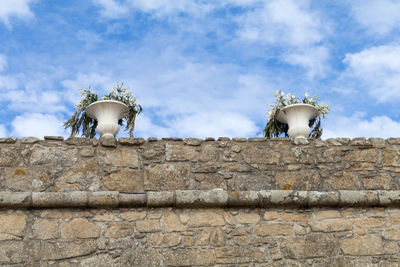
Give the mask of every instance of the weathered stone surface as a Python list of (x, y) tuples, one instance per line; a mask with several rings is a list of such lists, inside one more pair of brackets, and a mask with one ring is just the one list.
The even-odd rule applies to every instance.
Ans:
[(150, 191), (152, 192), (147, 192), (147, 206), (150, 207), (158, 207), (171, 206), (175, 206), (175, 199), (176, 199), (174, 191), (166, 191), (156, 192)]
[(18, 148), (10, 147), (4, 147), (0, 148), (0, 156), (1, 154), (0, 161), (0, 167), (9, 167), (18, 166), (18, 165), (20, 161)]
[(14, 214), (8, 215), (4, 214), (0, 214), (0, 240), (21, 240), (24, 236), (25, 231), (26, 227), (26, 222), (27, 218), (26, 215)]
[(113, 223), (109, 225), (104, 235), (107, 238), (120, 238), (127, 237), (132, 235), (134, 231), (134, 226), (129, 224), (121, 223)]
[(122, 137), (119, 139), (119, 143), (123, 145), (129, 145), (133, 146), (136, 145), (140, 145), (144, 143), (146, 141), (142, 138), (128, 138)]
[(349, 220), (345, 219), (333, 219), (331, 220), (319, 221), (311, 222), (310, 225), (313, 231), (316, 232), (335, 232), (348, 230), (352, 230), (353, 226), (351, 222)]
[(101, 146), (108, 147), (116, 147), (117, 145), (117, 141), (115, 137), (108, 136), (104, 136), (100, 138), (100, 142)]
[(267, 261), (268, 256), (266, 252), (268, 251), (264, 248), (242, 248), (236, 247), (238, 248), (216, 248), (217, 263), (222, 264), (237, 264), (244, 263), (259, 262), (263, 262)]
[(156, 233), (158, 234), (151, 234), (149, 240), (149, 242), (150, 246), (155, 247), (161, 247), (165, 248), (166, 247), (170, 247), (177, 246), (181, 241), (181, 235), (178, 233), (170, 233), (162, 234)]
[(73, 192), (32, 192), (32, 206), (36, 208), (67, 207), (83, 207), (87, 206), (88, 198), (86, 192), (75, 191)]
[(357, 220), (354, 221), (354, 225), (361, 227), (371, 228), (374, 227), (379, 227), (383, 226), (387, 223), (387, 219), (385, 218), (369, 218), (365, 219)]
[(259, 224), (253, 227), (253, 234), (259, 236), (271, 236), (282, 235), (287, 236), (292, 234), (293, 230), (293, 224), (289, 223), (277, 222), (278, 223), (273, 223)]
[(136, 220), (145, 218), (147, 214), (147, 211), (143, 210), (145, 211), (128, 211), (120, 213), (120, 216), (123, 220), (128, 221), (136, 221)]
[(33, 264), (40, 260), (40, 242), (34, 241), (5, 241), (0, 243), (0, 264), (24, 264), (22, 263)]
[(223, 231), (219, 228), (214, 228), (216, 229), (212, 229), (209, 234), (209, 241), (210, 245), (216, 247), (220, 247), (225, 245), (225, 237)]
[(176, 163), (168, 163), (164, 164), (151, 164), (145, 167), (144, 172), (144, 190), (166, 190), (187, 189), (189, 185), (189, 179), (190, 173), (188, 164)]
[(341, 216), (340, 212), (337, 210), (324, 210), (322, 211), (318, 211), (314, 213), (314, 216), (315, 220), (322, 220), (336, 218), (340, 218)]
[(40, 142), (40, 139), (36, 137), (31, 137), (32, 136), (28, 137), (22, 137), (21, 139), (21, 143), (24, 144), (32, 144)]
[(212, 266), (215, 262), (215, 258), (214, 254), (212, 250), (190, 250), (187, 249), (183, 250), (168, 250), (161, 252), (164, 260), (164, 264), (168, 265), (179, 266)]
[(2, 191), (4, 192), (0, 192), (0, 208), (26, 208), (31, 206), (31, 192), (22, 192)]
[(116, 265), (111, 255), (106, 253), (102, 253), (104, 254), (99, 254), (91, 256), (92, 257), (82, 259), (79, 264), (79, 266), (92, 267), (105, 267), (114, 266)]
[(61, 176), (56, 183), (55, 187), (56, 191), (85, 191), (83, 190), (92, 191), (99, 191), (99, 167), (98, 162), (94, 159), (86, 159), (78, 162), (70, 169)]
[(392, 178), (390, 175), (386, 174), (381, 174), (379, 175), (375, 175), (371, 177), (366, 177), (362, 179), (363, 184), (365, 189), (370, 190), (374, 190), (381, 189), (390, 190), (392, 186)]
[(194, 187), (199, 190), (215, 189), (219, 188), (222, 189), (226, 189), (227, 187), (225, 183), (225, 180), (223, 176), (219, 174), (195, 174), (194, 177), (195, 182)]
[(164, 215), (164, 224), (165, 230), (166, 232), (185, 231), (187, 230), (187, 226), (183, 224), (175, 213), (170, 212), (166, 212)]
[(203, 140), (198, 138), (188, 138), (184, 139), (184, 144), (194, 146), (200, 146), (202, 144)]
[(318, 173), (315, 171), (308, 171), (306, 172), (288, 172), (280, 173), (276, 175), (276, 182), (279, 190), (280, 189), (284, 189), (283, 187), (286, 185), (291, 185), (291, 188), (295, 190), (316, 190), (318, 189), (319, 181), (320, 178)]
[(400, 165), (400, 156), (399, 151), (396, 149), (391, 148), (387, 148), (383, 150), (382, 154), (382, 158), (384, 165), (389, 166), (399, 167)]
[(113, 167), (123, 167), (138, 168), (139, 166), (139, 160), (138, 156), (137, 151), (135, 148), (131, 147), (121, 147), (117, 149), (107, 150), (106, 151), (106, 159), (110, 162)]
[(70, 166), (74, 164), (77, 160), (77, 149), (66, 148), (62, 147), (45, 147), (37, 144), (32, 147), (30, 158), (30, 164), (35, 165), (59, 166)]
[(87, 219), (78, 218), (72, 220), (61, 227), (60, 230), (61, 238), (95, 238), (99, 237), (100, 233), (100, 227), (97, 225), (88, 221)]
[(151, 232), (159, 232), (161, 229), (159, 220), (155, 220), (153, 219), (151, 220), (142, 220), (136, 221), (136, 229), (140, 232), (148, 233)]
[(242, 213), (235, 217), (237, 218), (238, 223), (243, 224), (254, 224), (259, 222), (260, 220), (260, 216), (256, 213)]
[(202, 149), (199, 154), (198, 159), (201, 162), (214, 162), (218, 160), (219, 156), (219, 149), (213, 145), (211, 144), (207, 144), (202, 146)]
[(219, 213), (215, 211), (209, 210), (206, 210), (202, 211), (194, 212), (191, 217), (190, 223), (190, 227), (194, 227), (213, 226), (220, 226), (225, 225), (225, 222), (222, 215)]
[(272, 164), (278, 164), (280, 159), (280, 153), (277, 152), (273, 150), (267, 149), (263, 146), (261, 146), (257, 144), (258, 145), (253, 145), (248, 147), (242, 151), (242, 156), (244, 161), (249, 164), (261, 163)]
[(32, 237), (35, 239), (43, 239), (41, 240), (48, 239), (52, 239), (57, 238), (58, 234), (58, 224), (59, 226), (58, 220), (54, 220), (39, 218), (34, 221), (34, 222), (32, 226)]
[(213, 163), (206, 163), (208, 164), (204, 164), (198, 165), (193, 168), (192, 167), (192, 172), (197, 173), (213, 173), (217, 172), (219, 166)]
[(4, 184), (6, 187), (14, 191), (44, 191), (52, 185), (54, 181), (55, 172), (46, 168), (7, 168), (4, 172), (5, 175)]
[(122, 169), (116, 170), (111, 172), (104, 176), (103, 181), (105, 187), (109, 190), (123, 192), (134, 192), (142, 190), (142, 186), (141, 171), (134, 169)]
[(338, 243), (336, 239), (330, 236), (322, 234), (311, 234), (304, 237), (298, 237), (288, 238), (286, 241), (286, 246), (289, 259), (290, 258), (298, 259), (318, 257), (325, 257), (334, 256), (338, 255), (339, 250)]
[(196, 152), (194, 147), (190, 146), (185, 146), (182, 144), (175, 144), (167, 143), (166, 146), (166, 160), (169, 161), (185, 161), (194, 159), (195, 153)]
[(92, 207), (113, 207), (118, 206), (119, 203), (118, 192), (112, 191), (103, 191), (98, 192), (94, 192), (89, 194), (89, 206)]
[(376, 162), (378, 159), (378, 155), (379, 151), (378, 150), (374, 148), (369, 148), (371, 149), (356, 149), (349, 152), (345, 158), (345, 160), (351, 161), (366, 162)]
[(83, 157), (93, 157), (95, 154), (95, 149), (93, 148), (82, 148), (79, 152), (80, 156)]
[(88, 255), (96, 251), (97, 245), (95, 240), (74, 240), (72, 241), (46, 241), (42, 243), (43, 248), (42, 249), (42, 260), (56, 260), (81, 256)]
[(121, 257), (121, 266), (141, 266), (145, 267), (160, 266), (161, 260), (161, 258), (157, 250), (148, 248), (142, 248), (139, 247), (135, 248), (130, 248), (124, 251), (124, 252)]
[(230, 190), (238, 191), (257, 190), (263, 189), (264, 190), (275, 189), (275, 185), (273, 181), (273, 177), (268, 175), (255, 175), (247, 173), (238, 173), (233, 176), (233, 179), (229, 179), (227, 182), (227, 188)]
[(360, 188), (359, 182), (357, 174), (356, 174), (349, 172), (343, 171), (345, 172), (340, 172), (333, 175), (327, 180), (327, 182), (333, 190), (355, 190)]
[(352, 255), (356, 256), (369, 255), (374, 255), (393, 254), (397, 252), (397, 244), (392, 242), (386, 242), (382, 241), (379, 237), (375, 236), (362, 236), (358, 237), (352, 237), (339, 240), (341, 250), (343, 251), (344, 255)]

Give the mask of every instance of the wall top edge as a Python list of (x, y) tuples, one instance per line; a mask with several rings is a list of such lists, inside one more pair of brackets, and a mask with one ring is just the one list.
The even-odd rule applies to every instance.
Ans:
[(389, 138), (385, 139), (381, 138), (366, 138), (362, 137), (354, 138), (331, 138), (324, 140), (309, 139), (302, 142), (297, 142), (287, 138), (279, 138), (267, 139), (262, 137), (248, 138), (232, 137), (234, 138), (224, 137), (214, 138), (210, 137), (203, 139), (189, 137), (185, 138), (171, 137), (158, 139), (154, 137), (150, 137), (146, 139), (142, 138), (130, 138), (122, 137), (118, 139), (110, 138), (91, 139), (79, 137), (70, 137), (65, 139), (61, 136), (45, 136), (43, 140), (35, 137), (24, 137), (20, 138), (12, 137), (8, 137), (0, 138), (0, 144), (25, 144), (48, 143), (63, 143), (69, 145), (87, 145), (112, 147), (116, 147), (117, 145), (126, 146), (139, 146), (145, 143), (164, 142), (180, 142), (190, 146), (199, 146), (203, 143), (216, 142), (255, 143), (253, 142), (264, 143), (282, 142), (297, 145), (308, 145), (316, 147), (333, 146), (357, 146), (382, 147), (388, 145), (400, 145), (400, 138)]

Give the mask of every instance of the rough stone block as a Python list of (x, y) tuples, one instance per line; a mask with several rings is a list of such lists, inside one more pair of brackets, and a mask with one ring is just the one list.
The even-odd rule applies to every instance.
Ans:
[(189, 164), (185, 163), (166, 163), (164, 164), (152, 164), (145, 166), (144, 173), (144, 190), (151, 190), (155, 191), (166, 190), (187, 189), (189, 185), (190, 169)]
[(302, 237), (292, 237), (287, 239), (286, 242), (287, 254), (289, 258), (300, 259), (304, 259), (318, 257), (329, 257), (338, 255), (339, 251), (338, 241), (333, 237), (329, 235), (323, 234), (312, 234)]
[(400, 191), (394, 191), (378, 190), (379, 200), (379, 204), (382, 206), (398, 206), (400, 203)]
[(86, 219), (81, 218), (77, 218), (70, 221), (60, 227), (60, 230), (61, 238), (80, 239), (94, 238), (98, 238), (100, 234), (100, 227), (94, 223), (90, 222)]
[(0, 243), (0, 264), (4, 265), (9, 264), (22, 264), (25, 266), (29, 264), (35, 264), (39, 265), (40, 255), (40, 242), (36, 241), (5, 241)]
[(200, 146), (202, 144), (203, 140), (198, 138), (188, 138), (184, 139), (184, 144), (192, 146)]
[(196, 152), (195, 148), (192, 146), (186, 146), (182, 144), (178, 143), (177, 144), (167, 143), (166, 146), (166, 160), (169, 161), (188, 161), (194, 159)]
[(253, 228), (253, 234), (257, 236), (288, 236), (292, 234), (293, 230), (293, 225), (292, 223), (284, 222), (269, 222), (271, 223), (261, 224), (255, 225)]
[(23, 239), (25, 232), (27, 221), (27, 217), (26, 215), (16, 214), (0, 214), (0, 240), (19, 240)]
[(118, 169), (120, 170), (115, 170), (110, 173), (106, 174), (103, 179), (104, 186), (109, 190), (123, 192), (133, 192), (142, 191), (142, 182), (141, 171), (134, 169)]
[(339, 204), (339, 193), (337, 192), (325, 192), (313, 191), (309, 191), (308, 194), (308, 205), (312, 207), (320, 207), (327, 206), (329, 207), (334, 206), (338, 206)]
[(122, 238), (132, 236), (132, 235), (134, 232), (134, 225), (123, 223), (118, 223), (113, 223), (109, 224), (104, 235), (107, 238)]
[(340, 245), (340, 249), (343, 251), (344, 255), (361, 256), (367, 255), (371, 256), (376, 255), (388, 255), (397, 253), (397, 244), (393, 242), (384, 242), (380, 237), (376, 236), (358, 236), (356, 237), (352, 237), (339, 240)]
[(228, 247), (226, 248), (216, 248), (215, 252), (216, 254), (216, 262), (220, 264), (235, 264), (235, 267), (237, 264), (254, 263), (263, 263), (268, 261), (268, 256), (267, 249), (262, 247), (249, 248), (243, 247), (244, 248), (238, 247)]
[(164, 248), (173, 247), (179, 245), (181, 241), (181, 235), (178, 233), (154, 233), (150, 235), (149, 242), (150, 246), (157, 248)]
[(89, 255), (93, 253), (97, 250), (97, 244), (95, 240), (74, 240), (70, 241), (44, 241), (42, 244), (43, 247), (42, 252), (42, 260), (57, 260), (76, 257), (82, 256)]
[(340, 205), (345, 206), (375, 206), (379, 204), (378, 192), (374, 191), (359, 191), (345, 190), (341, 190), (339, 191), (340, 197)]
[(117, 141), (115, 137), (108, 136), (104, 136), (100, 138), (100, 145), (106, 147), (117, 147)]
[(122, 145), (133, 146), (137, 146), (141, 145), (146, 141), (142, 138), (128, 138), (122, 137), (119, 139), (119, 143)]
[(24, 144), (34, 144), (40, 142), (40, 139), (35, 137), (22, 137), (21, 139), (21, 143)]

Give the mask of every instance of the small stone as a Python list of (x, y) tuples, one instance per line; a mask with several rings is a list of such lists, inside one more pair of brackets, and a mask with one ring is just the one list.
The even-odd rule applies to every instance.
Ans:
[(342, 250), (344, 255), (361, 256), (384, 255), (397, 254), (397, 244), (393, 242), (387, 243), (383, 241), (380, 237), (374, 236), (361, 236), (359, 237), (352, 237), (339, 240), (340, 245), (340, 249)]
[(245, 142), (248, 140), (245, 138), (241, 138), (236, 137), (232, 138), (233, 141), (238, 142)]
[(287, 254), (289, 258), (299, 259), (303, 259), (319, 257), (327, 257), (334, 256), (338, 255), (338, 244), (336, 239), (328, 235), (324, 234), (312, 234), (304, 236), (289, 238), (286, 241)]
[(249, 236), (245, 235), (246, 236), (234, 236), (233, 239), (234, 243), (240, 246), (246, 246), (250, 244), (251, 242), (251, 238)]
[(271, 236), (282, 235), (286, 236), (291, 235), (291, 234), (293, 230), (293, 225), (290, 223), (280, 223), (282, 222), (277, 223), (273, 222), (275, 223), (259, 224), (253, 227), (253, 234), (259, 236)]
[(263, 219), (266, 221), (274, 220), (278, 219), (278, 213), (275, 211), (266, 211), (264, 214)]
[(115, 137), (108, 136), (104, 136), (100, 138), (100, 142), (101, 146), (108, 147), (116, 147), (117, 145), (117, 141)]
[(80, 150), (80, 156), (85, 157), (93, 157), (95, 153), (95, 149), (93, 148), (84, 148)]
[(215, 138), (211, 137), (207, 137), (206, 136), (205, 141), (215, 141)]
[(44, 136), (44, 140), (51, 141), (62, 141), (65, 139), (61, 136)]
[(309, 144), (309, 142), (306, 138), (300, 137), (294, 139), (294, 144), (297, 145), (305, 145)]
[(141, 220), (136, 222), (136, 229), (140, 232), (144, 233), (153, 232), (157, 232), (161, 231), (159, 220)]
[(317, 211), (313, 213), (314, 215), (315, 220), (318, 221), (328, 219), (336, 218), (340, 218), (341, 216), (341, 214), (336, 210), (327, 210), (323, 211)]
[(190, 146), (186, 146), (180, 143), (176, 144), (167, 143), (166, 146), (166, 160), (169, 161), (188, 161), (193, 159), (195, 155), (196, 151), (194, 147)]
[(216, 140), (221, 141), (229, 141), (232, 140), (228, 137), (220, 137)]
[(180, 232), (185, 231), (187, 230), (187, 226), (182, 223), (179, 219), (179, 218), (175, 213), (169, 212), (167, 211), (164, 215), (164, 219), (163, 217), (165, 230), (167, 232)]
[(148, 140), (146, 141), (151, 142), (156, 142), (159, 140), (155, 137), (150, 137), (146, 139)]
[(311, 229), (315, 232), (336, 232), (348, 230), (352, 230), (353, 226), (351, 222), (349, 220), (345, 219), (336, 219), (332, 220), (320, 221), (310, 222)]
[(385, 229), (384, 233), (383, 231), (383, 236), (386, 240), (390, 240), (399, 241), (400, 239), (400, 226), (397, 225), (390, 228)]
[(60, 228), (61, 238), (95, 238), (99, 237), (100, 233), (100, 227), (97, 225), (88, 221), (87, 219), (78, 218), (70, 221)]
[(378, 147), (384, 147), (386, 144), (385, 139), (381, 138), (369, 138), (368, 140), (373, 146)]
[(369, 218), (365, 219), (357, 220), (353, 222), (356, 226), (369, 228), (376, 227), (380, 227), (385, 225), (387, 221), (386, 218)]
[(214, 226), (221, 226), (225, 225), (225, 222), (222, 215), (212, 210), (207, 210), (203, 211), (193, 212), (191, 219), (189, 223), (190, 227), (195, 227)]
[(133, 146), (137, 146), (141, 145), (146, 141), (142, 138), (129, 138), (121, 137), (118, 142), (122, 145)]
[(75, 240), (71, 241), (48, 241), (42, 242), (42, 260), (56, 260), (68, 258), (72, 258), (87, 255), (94, 253), (97, 249), (97, 245), (95, 240)]
[(149, 242), (150, 246), (158, 248), (160, 247), (163, 248), (176, 246), (180, 244), (181, 240), (181, 235), (178, 233), (158, 233), (156, 234), (151, 234), (149, 240)]
[(143, 210), (145, 211), (129, 211), (120, 213), (120, 216), (123, 220), (128, 221), (135, 221), (139, 219), (144, 219), (146, 217), (147, 213), (147, 211)]
[(104, 235), (107, 238), (122, 238), (130, 236), (134, 233), (134, 226), (129, 224), (119, 223), (113, 223), (108, 226), (106, 231)]
[(367, 138), (361, 137), (357, 137), (359, 138), (354, 138), (350, 141), (350, 145), (353, 146), (371, 146), (371, 143), (370, 142), (365, 139)]
[(263, 137), (257, 137), (255, 138), (248, 138), (248, 141), (251, 142), (265, 142), (267, 139)]
[(40, 142), (40, 139), (35, 137), (25, 137), (21, 138), (21, 143), (24, 144), (34, 144)]
[(243, 224), (255, 224), (259, 222), (260, 220), (260, 216), (256, 213), (240, 213), (236, 218), (238, 222), (238, 223)]
[(335, 138), (329, 138), (326, 140), (330, 145), (335, 146), (341, 146), (342, 144), (340, 141)]
[(144, 190), (148, 191), (149, 190), (157, 191), (164, 190), (168, 190), (187, 189), (189, 185), (190, 179), (190, 173), (189, 169), (190, 167), (188, 163), (165, 163), (163, 164), (152, 164), (145, 166), (144, 171)]
[(192, 146), (199, 146), (201, 145), (203, 141), (202, 139), (194, 138), (187, 138), (185, 139), (184, 140), (184, 144)]

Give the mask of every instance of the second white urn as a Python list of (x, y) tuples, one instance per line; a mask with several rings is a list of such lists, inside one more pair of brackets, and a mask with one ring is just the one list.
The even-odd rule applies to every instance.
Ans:
[(98, 121), (98, 124), (96, 129), (102, 138), (103, 137), (108, 136), (115, 137), (118, 132), (120, 128), (118, 122), (118, 121), (124, 117), (128, 114), (129, 110), (128, 106), (123, 103), (119, 101), (111, 100), (103, 100), (92, 103), (86, 109), (86, 115)]
[(305, 138), (305, 139), (309, 136), (310, 132), (309, 122), (318, 116), (319, 112), (317, 108), (309, 104), (293, 104), (285, 107), (280, 110), (278, 114), (278, 121), (288, 124), (289, 127), (288, 132), (289, 136), (294, 139), (301, 138)]

